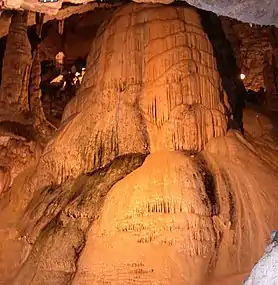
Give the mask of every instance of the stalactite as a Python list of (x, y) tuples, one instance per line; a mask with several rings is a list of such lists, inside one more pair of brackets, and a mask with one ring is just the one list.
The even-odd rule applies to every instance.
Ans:
[(63, 34), (64, 28), (64, 20), (59, 20), (58, 23), (58, 32), (61, 36)]
[(44, 14), (38, 13), (36, 13), (36, 31), (37, 35), (39, 38), (40, 40), (42, 35), (42, 30), (44, 19)]

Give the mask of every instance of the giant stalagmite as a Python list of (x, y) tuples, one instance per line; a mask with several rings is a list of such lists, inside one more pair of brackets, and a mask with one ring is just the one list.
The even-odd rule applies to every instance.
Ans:
[(0, 284), (18, 285), (61, 284), (83, 285), (100, 284), (122, 285), (136, 284), (193, 285), (240, 284), (262, 253), (272, 230), (278, 226), (278, 191), (277, 160), (278, 146), (267, 131), (257, 142), (255, 137), (248, 140), (237, 130), (227, 130), (230, 108), (213, 53), (212, 45), (202, 27), (200, 17), (196, 10), (187, 6), (172, 6), (137, 4), (124, 4), (111, 13), (99, 29), (91, 48), (87, 61), (86, 73), (78, 93), (65, 109), (61, 126), (46, 146), (36, 166), (29, 167), (15, 179), (12, 187), (1, 196), (0, 203)]

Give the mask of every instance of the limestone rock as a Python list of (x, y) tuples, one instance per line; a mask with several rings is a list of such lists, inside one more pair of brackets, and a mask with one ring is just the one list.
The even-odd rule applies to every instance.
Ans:
[[(225, 135), (227, 123), (221, 80), (218, 74), (211, 44), (202, 29), (199, 16), (192, 8), (182, 8), (177, 11), (174, 7), (135, 5), (127, 5), (115, 12), (114, 17), (101, 27), (89, 55), (86, 71), (79, 93), (67, 106), (64, 115), (64, 127), (48, 147), (44, 159), (57, 172), (53, 174), (60, 183), (67, 177), (102, 166), (118, 155), (137, 152), (141, 153), (152, 152), (165, 149), (197, 152), (201, 150), (210, 138)], [(72, 142), (70, 149), (65, 148), (67, 140)], [(61, 166), (57, 161), (64, 162)], [(74, 158), (75, 164), (71, 163)]]
[[(271, 228), (277, 226), (277, 210), (273, 210), (278, 199), (276, 191), (270, 191), (278, 188), (278, 179), (273, 175), (275, 170), (270, 168), (253, 152), (252, 145), (243, 139), (239, 134), (231, 132), (224, 138), (217, 138), (211, 141), (203, 152), (194, 157), (189, 157), (181, 152), (157, 152), (148, 156), (143, 165), (113, 186), (106, 199), (99, 219), (90, 229), (87, 242), (78, 263), (78, 269), (73, 284), (102, 284), (103, 280), (109, 284), (138, 284), (142, 282), (148, 284), (162, 283), (167, 284), (208, 284), (208, 274), (213, 285), (214, 279), (235, 275), (248, 269), (261, 254), (264, 242)], [(244, 177), (242, 173), (247, 166), (246, 155), (253, 161)], [(252, 251), (245, 251), (248, 246)], [(260, 171), (260, 177), (255, 175)], [(260, 232), (254, 230), (260, 227)], [(263, 182), (265, 187), (261, 188)], [(261, 214), (257, 215), (258, 210)]]
[[(105, 201), (100, 220), (90, 229), (87, 242), (78, 264), (78, 271), (72, 284), (102, 284), (103, 280), (108, 284), (138, 284), (142, 282), (146, 284), (203, 284), (205, 275), (197, 269), (207, 272), (213, 261), (216, 248), (220, 240), (220, 234), (212, 217), (215, 205), (211, 201), (206, 192), (205, 177), (198, 167), (196, 160), (186, 156), (181, 152), (156, 152), (148, 157), (141, 167), (116, 184), (111, 190)], [(125, 198), (119, 200), (119, 195)]]
[[(0, 169), (2, 169), (1, 174), (3, 186), (4, 184), (7, 187), (11, 186), (15, 178), (24, 170), (37, 162), (41, 153), (41, 147), (36, 143), (32, 141), (27, 141), (26, 138), (18, 136), (12, 136), (6, 133), (7, 134), (0, 134)], [(8, 180), (10, 183), (6, 184)], [(6, 173), (4, 177), (4, 173)]]
[(228, 284), (239, 285), (261, 255), (270, 232), (278, 226), (278, 176), (278, 143), (267, 132), (262, 140), (255, 136), (245, 137), (236, 130), (227, 131), (227, 110), (229, 106), (216, 65), (211, 44), (201, 24), (199, 15), (194, 8), (130, 3), (120, 7), (110, 15), (99, 29), (88, 58), (86, 72), (77, 96), (69, 103), (64, 113), (62, 125), (52, 137), (37, 160), (15, 177), (10, 188), (1, 194), (0, 205), (0, 284), (19, 285), (52, 284), (56, 285), (121, 284), (209, 285)]
[(0, 169), (0, 196), (1, 194), (1, 193), (6, 191), (6, 190), (10, 185), (10, 175), (8, 169), (4, 168), (6, 167), (1, 166)]
[[(29, 79), (31, 64), (31, 47), (27, 35), (27, 26), (28, 12), (15, 12), (12, 18), (8, 37), (3, 61), (1, 89), (0, 90), (0, 101), (6, 102), (10, 104), (18, 105), (21, 110), (28, 110), (28, 89)], [(14, 78), (18, 78), (18, 80), (14, 81)]]
[[(40, 190), (29, 200), (28, 207), (24, 206), (24, 196), (16, 197), (17, 188), (13, 188), (12, 206), (17, 206), (16, 213), (21, 206), (25, 211), (17, 216), (5, 209), (0, 215), (7, 218), (1, 223), (0, 234), (1, 243), (0, 248), (0, 285), (7, 279), (9, 284), (28, 285), (33, 284), (54, 284), (58, 285), (69, 284), (73, 278), (77, 269), (76, 263), (86, 241), (87, 232), (91, 225), (98, 217), (106, 195), (114, 184), (141, 165), (146, 156), (138, 154), (130, 154), (116, 159), (104, 168), (94, 172), (80, 175), (77, 180), (70, 180), (60, 187), (54, 185)], [(15, 182), (14, 187), (19, 186)], [(12, 225), (18, 225), (14, 229)]]
[(274, 25), (278, 26), (277, 11), (277, 1), (275, 0), (266, 2), (262, 2), (258, 0), (247, 1), (245, 0), (236, 0), (232, 1), (228, 0), (187, 0), (188, 3), (198, 8), (214, 12), (218, 15), (229, 16), (227, 17), (235, 18), (246, 23), (253, 23), (263, 25)]

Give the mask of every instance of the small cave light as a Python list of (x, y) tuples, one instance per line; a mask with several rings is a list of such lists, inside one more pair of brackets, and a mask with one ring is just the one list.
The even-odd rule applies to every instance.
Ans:
[(63, 52), (59, 52), (55, 57), (55, 62), (56, 68), (60, 70), (61, 74), (62, 73), (63, 65), (65, 56)]
[(64, 76), (60, 74), (61, 75), (59, 75), (53, 79), (50, 83), (51, 84), (59, 83), (63, 81), (64, 81)]
[(244, 75), (246, 74), (241, 73), (240, 75), (240, 79), (243, 80), (244, 80), (246, 76)]
[(57, 64), (61, 64), (61, 66), (64, 62), (64, 58), (65, 56), (63, 52), (60, 52), (56, 54), (55, 59), (55, 60)]

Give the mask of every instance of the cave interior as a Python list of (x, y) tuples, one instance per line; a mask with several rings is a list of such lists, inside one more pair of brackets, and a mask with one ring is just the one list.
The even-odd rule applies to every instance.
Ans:
[[(245, 23), (232, 18), (196, 8), (182, 1), (165, 4), (122, 1), (102, 1), (86, 4), (63, 3), (57, 15), (51, 16), (39, 12), (23, 10), (3, 10), (0, 19), (0, 285), (44, 285), (139, 284), (192, 285), (243, 284), (269, 244), (271, 235), (278, 227), (278, 30), (276, 26)], [(246, 284), (278, 284), (278, 269), (274, 266), (277, 270), (266, 283), (259, 283), (271, 273), (251, 276)], [(269, 272), (272, 265), (268, 265), (264, 272)]]

